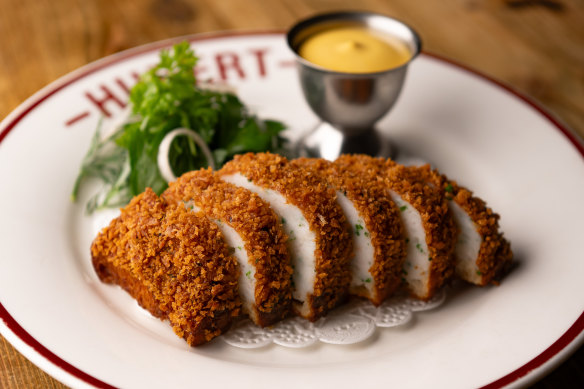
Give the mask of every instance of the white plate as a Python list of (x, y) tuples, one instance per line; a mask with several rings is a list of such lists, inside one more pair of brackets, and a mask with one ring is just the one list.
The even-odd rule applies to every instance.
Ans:
[[(563, 127), (530, 103), (497, 84), (460, 67), (425, 54), (413, 62), (402, 97), (391, 114), (378, 125), (389, 130), (400, 147), (415, 152), (471, 188), (502, 215), (501, 224), (514, 249), (518, 265), (499, 287), (477, 288), (467, 287), (449, 295), (445, 304), (437, 310), (421, 313), (407, 327), (379, 330), (372, 340), (352, 346), (319, 345), (298, 350), (275, 346), (254, 350), (237, 349), (220, 342), (192, 349), (170, 331), (169, 326), (145, 315), (122, 290), (99, 283), (90, 265), (89, 248), (93, 233), (92, 221), (83, 215), (83, 204), (72, 204), (68, 198), (83, 155), (100, 116), (100, 99), (102, 112), (115, 116), (127, 98), (125, 90), (133, 81), (133, 72), (142, 72), (157, 61), (157, 50), (172, 43), (167, 41), (124, 52), (87, 66), (55, 82), (29, 99), (0, 124), (0, 299), (1, 333), (26, 357), (64, 383), (77, 387), (195, 387), (236, 385), (240, 387), (378, 387), (386, 382), (398, 387), (496, 387), (530, 383), (561, 361), (582, 342), (584, 325), (584, 263), (580, 244), (584, 233), (584, 150)], [(242, 99), (257, 109), (259, 115), (287, 121), (294, 135), (318, 122), (302, 99), (291, 57), (281, 33), (226, 34), (188, 37), (201, 58), (200, 78), (221, 78), (222, 73), (237, 88)]]

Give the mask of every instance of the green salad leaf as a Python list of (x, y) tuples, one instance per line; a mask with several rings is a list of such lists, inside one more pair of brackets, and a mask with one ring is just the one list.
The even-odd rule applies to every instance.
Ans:
[[(158, 170), (157, 157), (160, 144), (165, 135), (179, 127), (192, 129), (200, 135), (213, 153), (215, 165), (220, 167), (237, 153), (268, 151), (279, 152), (284, 142), (279, 133), (286, 128), (282, 123), (270, 120), (261, 120), (251, 114), (236, 95), (197, 87), (194, 69), (198, 59), (186, 41), (160, 52), (160, 62), (153, 68), (141, 76), (140, 80), (132, 89), (130, 95), (132, 119), (108, 136), (103, 136), (100, 123), (83, 162), (71, 196), (74, 201), (77, 197), (82, 183), (88, 177), (97, 178), (103, 182), (103, 189), (88, 202), (87, 209), (89, 213), (97, 209), (124, 205), (134, 196), (142, 192), (149, 186), (159, 195), (168, 185)], [(197, 145), (189, 137), (178, 137), (170, 144), (169, 161), (174, 173), (178, 176), (186, 172), (208, 166), (207, 160)]]

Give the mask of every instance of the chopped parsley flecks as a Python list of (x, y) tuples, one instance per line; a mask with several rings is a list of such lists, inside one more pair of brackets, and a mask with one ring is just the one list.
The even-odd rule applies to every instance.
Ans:
[(407, 208), (407, 206), (405, 205), (401, 206), (400, 206), (399, 210), (402, 212), (404, 212)]
[(432, 257), (430, 255), (428, 258), (428, 261), (432, 261)]
[(250, 270), (245, 273), (246, 277), (250, 278), (251, 274), (251, 270)]
[(448, 184), (444, 189), (446, 192), (451, 193), (453, 192), (453, 186), (450, 184)]
[(477, 275), (481, 276), (484, 274), (479, 270), (477, 270), (476, 273)]
[(420, 243), (418, 243), (417, 242), (416, 247), (421, 253), (424, 253), (424, 251)]
[(364, 231), (364, 236), (369, 237), (370, 237), (370, 235), (368, 231)]
[(405, 238), (405, 242), (406, 244), (409, 243), (410, 239), (409, 238)]
[(357, 224), (355, 226), (355, 234), (358, 236), (360, 236), (360, 231), (364, 229), (363, 225)]
[(242, 250), (242, 246), (237, 246), (238, 251), (239, 250)]
[(286, 219), (282, 217), (281, 219), (281, 223), (284, 224), (286, 224)]
[(251, 183), (253, 181), (249, 178), (246, 180)]
[(372, 279), (370, 278), (366, 278), (368, 279), (362, 280), (366, 283), (371, 283), (372, 281)]

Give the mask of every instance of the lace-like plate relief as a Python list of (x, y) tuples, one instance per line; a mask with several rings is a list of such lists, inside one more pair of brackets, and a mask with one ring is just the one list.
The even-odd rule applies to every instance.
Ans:
[(422, 301), (403, 296), (395, 297), (384, 302), (379, 308), (364, 300), (354, 301), (338, 309), (314, 323), (299, 317), (293, 317), (280, 322), (269, 328), (261, 328), (255, 325), (249, 319), (245, 319), (235, 324), (230, 331), (219, 338), (230, 345), (241, 348), (260, 348), (274, 343), (285, 347), (298, 348), (307, 347), (319, 341), (324, 343), (345, 345), (357, 343), (367, 339), (374, 333), (377, 327), (393, 327), (403, 325), (410, 321), (413, 316), (414, 312), (429, 310), (440, 306), (445, 300), (446, 294), (442, 289), (435, 297), (428, 301)]

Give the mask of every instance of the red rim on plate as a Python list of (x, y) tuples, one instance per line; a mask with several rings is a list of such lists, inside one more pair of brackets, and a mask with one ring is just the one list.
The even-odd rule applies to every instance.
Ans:
[[(0, 133), (0, 143), (21, 120), (47, 99), (69, 85), (103, 68), (135, 56), (167, 47), (178, 41), (187, 40), (191, 42), (225, 38), (238, 36), (273, 35), (283, 35), (282, 31), (244, 31), (203, 34), (175, 38), (141, 46), (113, 55), (88, 65), (49, 85), (30, 98), (17, 109), (18, 113), (6, 123)], [(517, 369), (502, 377), (482, 387), (482, 389), (491, 389), (503, 387), (526, 377), (530, 373), (539, 368), (557, 356), (570, 345), (577, 346), (571, 351), (575, 351), (578, 345), (573, 343), (584, 330), (584, 311), (564, 334), (540, 354)], [(8, 329), (21, 341), (50, 362), (70, 375), (90, 385), (101, 388), (115, 388), (109, 384), (90, 375), (64, 360), (50, 350), (38, 341), (21, 326), (10, 314), (0, 302), (0, 316)], [(510, 87), (475, 70), (437, 55), (423, 52), (423, 55), (458, 68), (483, 80), (495, 85), (518, 98), (546, 118), (559, 131), (567, 138), (584, 159), (584, 146), (574, 133), (531, 99), (514, 90)], [(562, 362), (559, 358), (556, 363)]]

